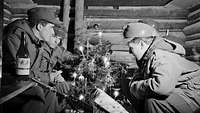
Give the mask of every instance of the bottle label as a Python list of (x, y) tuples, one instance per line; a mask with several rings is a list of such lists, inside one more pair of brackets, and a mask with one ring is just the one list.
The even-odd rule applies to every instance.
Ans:
[(17, 63), (16, 74), (19, 75), (29, 75), (29, 74), (30, 70), (29, 72), (30, 68), (30, 58), (17, 58)]

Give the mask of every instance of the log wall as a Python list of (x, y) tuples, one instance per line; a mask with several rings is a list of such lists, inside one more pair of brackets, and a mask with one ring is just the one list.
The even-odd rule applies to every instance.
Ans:
[(128, 53), (128, 49), (127, 45), (123, 42), (122, 29), (122, 27), (126, 24), (131, 22), (135, 22), (143, 18), (150, 18), (156, 20), (159, 24), (159, 30), (161, 34), (162, 35), (166, 35), (166, 31), (168, 30), (169, 31), (169, 35), (173, 35), (183, 40), (185, 39), (185, 35), (182, 31), (182, 30), (187, 24), (187, 20), (188, 12), (187, 10), (179, 9), (169, 9), (162, 6), (130, 6), (132, 7), (126, 6), (121, 6), (119, 5), (118, 9), (114, 9), (116, 8), (107, 4), (104, 6), (94, 5), (93, 3), (93, 6), (88, 7), (84, 10), (85, 22), (86, 23), (88, 27), (88, 31), (93, 37), (97, 36), (98, 31), (95, 30), (90, 27), (95, 25), (95, 24), (100, 26), (100, 28), (103, 32), (103, 39), (108, 40), (114, 45), (112, 46), (113, 54), (112, 59), (121, 62), (126, 63), (130, 65), (134, 68), (137, 68), (134, 57)]
[(199, 64), (200, 64), (200, 6), (199, 8), (200, 4), (200, 3), (198, 4), (197, 4), (189, 9), (190, 12), (189, 13), (187, 17), (188, 23), (186, 27), (184, 27), (183, 32), (185, 33), (186, 37), (185, 43), (186, 45), (186, 58), (187, 58)]

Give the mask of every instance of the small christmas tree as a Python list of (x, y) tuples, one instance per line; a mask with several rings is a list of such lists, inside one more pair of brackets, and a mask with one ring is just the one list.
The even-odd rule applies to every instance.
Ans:
[(111, 46), (112, 46), (110, 42), (102, 39), (102, 32), (98, 33), (99, 38), (88, 38), (80, 43), (78, 49), (81, 55), (82, 56), (79, 64), (73, 67), (75, 71), (70, 75), (73, 79), (72, 83), (72, 87), (70, 93), (73, 97), (75, 97), (88, 105), (94, 106), (93, 105), (93, 100), (96, 96), (94, 92), (98, 88), (106, 92), (112, 87), (116, 84), (121, 75), (122, 74), (126, 73), (125, 66), (117, 62), (111, 61), (110, 59), (111, 53), (112, 55)]

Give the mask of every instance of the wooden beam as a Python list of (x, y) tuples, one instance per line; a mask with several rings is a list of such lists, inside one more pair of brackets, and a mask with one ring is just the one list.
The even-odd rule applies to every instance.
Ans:
[[(63, 13), (63, 19), (65, 30), (68, 32), (69, 25), (70, 19), (69, 15), (70, 11), (70, 0), (64, 0), (64, 4)], [(66, 37), (63, 41), (65, 44), (64, 43), (64, 48), (67, 49), (67, 42), (68, 42), (67, 38), (67, 33), (65, 33), (65, 37)]]
[[(106, 19), (102, 18), (87, 18), (85, 21), (87, 22), (89, 26), (91, 26), (95, 24), (100, 24), (100, 27), (103, 29), (122, 29), (122, 27), (128, 23), (132, 22), (136, 22), (139, 20), (137, 19), (120, 19), (104, 18)], [(181, 30), (187, 25), (187, 20), (183, 19), (178, 19), (180, 20), (175, 19), (171, 20), (165, 19), (154, 19), (159, 22), (159, 29), (161, 30), (166, 29), (175, 30), (179, 29), (178, 30), (182, 29)]]
[(108, 9), (104, 8), (99, 8), (91, 9), (89, 8), (85, 10), (84, 15), (87, 17), (91, 17), (111, 18), (130, 18), (134, 19), (141, 18), (149, 18), (166, 19), (186, 19), (187, 15), (188, 15), (188, 11), (187, 10), (177, 9), (172, 9), (161, 7), (155, 6), (151, 6), (147, 7), (147, 6), (145, 7), (139, 7), (123, 8), (119, 8), (119, 10)]
[(84, 23), (83, 18), (84, 14), (83, 16), (84, 10), (84, 0), (76, 0), (75, 5), (75, 43), (74, 47), (76, 48), (77, 44), (76, 44), (80, 37), (81, 39), (82, 36), (81, 35), (83, 31), (83, 25)]
[(67, 32), (68, 30), (69, 23), (70, 19), (69, 17), (70, 7), (70, 0), (64, 0), (64, 4), (63, 13), (63, 19), (64, 25), (66, 29)]

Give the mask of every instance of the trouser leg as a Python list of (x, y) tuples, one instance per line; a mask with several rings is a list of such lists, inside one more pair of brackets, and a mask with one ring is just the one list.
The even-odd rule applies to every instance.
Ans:
[(147, 99), (145, 103), (145, 113), (192, 113), (192, 109), (189, 106), (185, 101), (183, 98), (176, 94), (174, 94), (170, 95), (167, 99), (163, 100), (151, 99)]
[(56, 93), (49, 91), (45, 91), (45, 104), (44, 113), (56, 113), (61, 111), (62, 110), (58, 104), (58, 100), (56, 94)]
[(21, 113), (43, 113), (44, 109), (44, 103), (42, 101), (38, 100), (31, 100), (24, 105)]
[(145, 113), (180, 113), (174, 109), (172, 109), (174, 108), (170, 106), (166, 101), (162, 101), (154, 99), (149, 99), (145, 101)]

